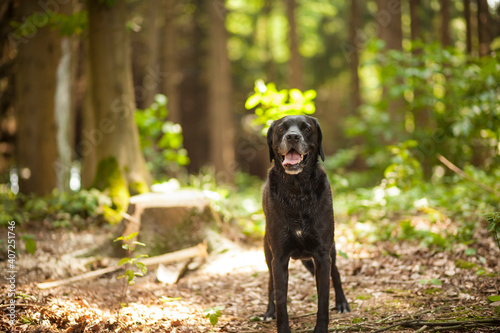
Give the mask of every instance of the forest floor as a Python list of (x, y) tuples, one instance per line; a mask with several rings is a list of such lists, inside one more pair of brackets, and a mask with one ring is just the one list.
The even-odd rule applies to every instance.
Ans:
[[(15, 326), (10, 326), (6, 317), (8, 302), (5, 296), (0, 301), (0, 332), (248, 332), (276, 332), (276, 321), (258, 321), (266, 309), (268, 272), (260, 244), (247, 245), (227, 240), (222, 247), (211, 253), (198, 269), (188, 272), (177, 284), (166, 285), (156, 281), (156, 269), (150, 269), (147, 275), (138, 279), (136, 284), (127, 288), (123, 298), (124, 279), (117, 280), (118, 273), (104, 275), (99, 278), (50, 289), (39, 290), (37, 283), (77, 275), (86, 270), (115, 265), (116, 259), (100, 258), (80, 258), (81, 254), (108, 237), (106, 228), (93, 228), (92, 230), (73, 232), (59, 229), (39, 231), (36, 235), (38, 251), (32, 256), (21, 251), (17, 258), (16, 293), (23, 296), (17, 300)], [(450, 251), (435, 251), (423, 248), (412, 242), (386, 242), (369, 245), (348, 243), (342, 233), (348, 233), (350, 229), (343, 227), (337, 233), (337, 247), (347, 254), (347, 258), (339, 256), (337, 262), (342, 278), (344, 290), (352, 310), (345, 315), (330, 311), (330, 331), (399, 332), (440, 332), (449, 331), (500, 332), (500, 316), (488, 300), (488, 296), (500, 294), (500, 252), (489, 234), (477, 234), (473, 253), (466, 250), (468, 246), (458, 245)], [(299, 262), (291, 261), (290, 268), (288, 309), (292, 332), (310, 332), (314, 327), (317, 305), (314, 279)], [(218, 306), (224, 306), (218, 322), (213, 328), (202, 310)], [(8, 271), (8, 261), (0, 261), (2, 272)], [(3, 282), (0, 293), (6, 296), (9, 286)], [(334, 293), (332, 289), (329, 302), (334, 305)]]

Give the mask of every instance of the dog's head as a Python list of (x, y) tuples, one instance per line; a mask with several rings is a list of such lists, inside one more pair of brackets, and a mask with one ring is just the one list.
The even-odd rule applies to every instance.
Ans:
[(316, 119), (308, 116), (286, 116), (273, 122), (267, 133), (267, 139), (271, 163), (274, 159), (277, 165), (281, 166), (287, 174), (295, 175), (300, 173), (308, 166), (316, 166), (318, 154), (324, 162), (324, 155), (322, 147), (322, 132), (319, 124)]

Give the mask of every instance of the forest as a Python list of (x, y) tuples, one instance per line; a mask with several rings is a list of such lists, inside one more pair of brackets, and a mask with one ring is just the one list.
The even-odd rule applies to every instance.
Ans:
[[(351, 313), (337, 313), (332, 307), (329, 316), (329, 332), (499, 332), (500, 321), (500, 0), (113, 0), (2, 0), (0, 4), (0, 279), (0, 332), (276, 332), (276, 322), (263, 319), (266, 310), (268, 274), (262, 243), (266, 222), (262, 207), (262, 190), (271, 165), (266, 134), (272, 122), (286, 115), (314, 116), (321, 125), (325, 160), (320, 162), (332, 187), (338, 267)], [(313, 332), (318, 302), (315, 280), (297, 261), (289, 265), (288, 308), (292, 332)]]

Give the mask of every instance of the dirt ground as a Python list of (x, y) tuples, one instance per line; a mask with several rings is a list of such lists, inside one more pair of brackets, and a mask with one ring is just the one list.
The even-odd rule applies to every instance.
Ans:
[[(32, 257), (21, 249), (17, 257), (16, 293), (22, 296), (17, 299), (15, 326), (8, 323), (8, 285), (4, 279), (1, 285), (0, 311), (4, 313), (0, 320), (0, 332), (260, 332), (276, 332), (275, 321), (260, 321), (266, 307), (268, 275), (261, 244), (244, 245), (226, 240), (202, 262), (191, 263), (198, 268), (189, 272), (175, 284), (167, 285), (156, 281), (156, 267), (150, 268), (147, 275), (138, 279), (136, 284), (127, 288), (123, 297), (124, 279), (117, 280), (118, 271), (98, 278), (50, 289), (40, 290), (36, 283), (75, 276), (89, 270), (116, 265), (117, 259), (93, 257), (83, 259), (81, 255), (109, 237), (105, 228), (95, 228), (90, 231), (69, 232), (65, 230), (40, 231), (36, 235), (38, 249)], [(439, 252), (421, 248), (416, 244), (405, 242), (387, 242), (374, 245), (350, 244), (344, 234), (349, 230), (340, 230), (337, 234), (337, 247), (347, 254), (348, 258), (338, 256), (337, 262), (342, 278), (345, 292), (352, 310), (349, 314), (330, 313), (330, 331), (401, 332), (438, 332), (451, 331), (500, 332), (500, 317), (486, 297), (500, 294), (500, 252), (488, 234), (478, 234), (476, 243), (472, 246), (477, 252), (471, 255), (462, 244), (451, 251)], [(309, 332), (314, 328), (316, 305), (316, 293), (314, 279), (299, 262), (291, 261), (290, 269), (288, 310), (292, 332)], [(218, 306), (224, 306), (218, 322), (213, 328), (202, 310)], [(2, 252), (1, 271), (7, 273), (9, 264)], [(334, 293), (332, 289), (329, 302), (334, 305)]]

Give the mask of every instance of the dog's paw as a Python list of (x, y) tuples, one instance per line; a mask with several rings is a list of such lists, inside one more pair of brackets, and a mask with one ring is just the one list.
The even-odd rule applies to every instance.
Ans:
[(350, 307), (347, 301), (342, 301), (344, 302), (337, 302), (335, 308), (338, 312), (338, 313), (342, 313), (351, 312)]
[(269, 311), (264, 314), (263, 319), (265, 321), (270, 321), (277, 318), (276, 317), (274, 310), (273, 312)]

